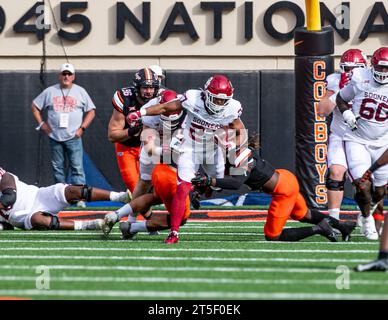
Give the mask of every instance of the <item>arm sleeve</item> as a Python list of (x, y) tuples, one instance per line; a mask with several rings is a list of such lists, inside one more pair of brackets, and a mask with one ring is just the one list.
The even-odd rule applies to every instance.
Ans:
[(224, 189), (236, 190), (240, 188), (243, 184), (247, 178), (245, 175), (236, 175), (234, 176), (229, 176), (222, 178), (218, 179), (217, 177), (216, 182), (215, 188), (216, 187), (218, 187)]

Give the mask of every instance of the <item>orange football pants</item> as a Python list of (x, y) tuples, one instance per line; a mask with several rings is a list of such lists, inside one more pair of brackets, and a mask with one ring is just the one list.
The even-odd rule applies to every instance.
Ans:
[(140, 147), (130, 147), (123, 145), (120, 143), (115, 143), (115, 149), (117, 161), (121, 176), (127, 188), (132, 192), (135, 188), (136, 185), (139, 179), (140, 173), (139, 165), (140, 153)]
[(272, 198), (270, 205), (266, 222), (264, 228), (265, 235), (270, 238), (275, 238), (280, 235), (286, 222), (290, 217), (295, 220), (302, 220), (308, 212), (308, 208), (305, 200), (299, 191), (299, 184), (294, 174), (287, 170), (283, 169), (277, 169), (276, 171), (279, 175), (279, 179), (275, 187), (273, 192), (271, 192)]
[[(176, 193), (177, 189), (177, 172), (167, 164), (157, 164), (154, 169), (151, 177), (155, 196), (161, 199), (162, 202), (165, 206), (169, 213), (171, 213), (173, 199)], [(190, 201), (189, 196), (186, 199), (184, 216), (182, 220), (186, 220), (190, 215)]]

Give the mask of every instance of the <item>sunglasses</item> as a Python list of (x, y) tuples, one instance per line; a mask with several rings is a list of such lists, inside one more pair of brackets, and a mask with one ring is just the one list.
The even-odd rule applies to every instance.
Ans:
[(62, 74), (61, 72), (62, 76), (72, 76), (73, 74), (69, 72), (62, 72)]

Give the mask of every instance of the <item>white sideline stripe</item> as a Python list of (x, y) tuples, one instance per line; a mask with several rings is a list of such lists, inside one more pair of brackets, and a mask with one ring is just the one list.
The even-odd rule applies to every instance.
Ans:
[(197, 298), (210, 299), (214, 298), (237, 299), (310, 299), (353, 299), (351, 300), (360, 299), (384, 300), (388, 299), (388, 295), (384, 294), (354, 294), (312, 293), (288, 292), (276, 292), (272, 293), (264, 292), (246, 292), (204, 291), (195, 292), (175, 291), (132, 291), (104, 290), (0, 290), (0, 295), (20, 296), (52, 296), (81, 297), (85, 296), (90, 297), (110, 297), (129, 298), (133, 297), (137, 298), (142, 297), (173, 298)]
[[(50, 277), (50, 281), (61, 282), (106, 282), (129, 283), (191, 283), (214, 284), (275, 284), (280, 285), (303, 284), (308, 284), (327, 285), (336, 286), (336, 279), (318, 280), (308, 280), (304, 279), (296, 280), (291, 280), (286, 278), (282, 279), (241, 279), (219, 278), (178, 278), (156, 277), (96, 277), (65, 276), (61, 277)], [(370, 280), (351, 280), (352, 285), (368, 286), (371, 285), (388, 285), (388, 281)], [(36, 281), (36, 277), (32, 276), (0, 276), (0, 281)]]
[[(309, 244), (316, 244), (333, 246), (338, 245), (374, 245), (377, 249), (378, 241), (352, 242), (331, 242), (325, 241), (321, 242), (317, 241), (305, 241), (293, 242), (277, 241), (268, 242), (270, 241), (252, 240), (244, 240), (243, 243), (246, 244), (251, 244), (249, 243), (258, 244), (278, 245), (291, 244), (296, 245), (300, 244), (304, 245)], [(54, 240), (37, 240), (27, 239), (25, 240), (13, 239), (11, 240), (0, 240), (0, 243), (61, 243), (80, 243), (84, 241), (95, 243), (99, 243), (104, 244), (111, 243), (116, 245), (118, 243), (125, 244), (130, 242), (119, 239), (99, 240), (94, 239), (80, 240)], [(188, 243), (225, 243), (225, 240), (189, 240)], [(152, 240), (136, 241), (130, 241), (137, 244), (157, 243), (161, 244), (161, 240)], [(237, 240), (233, 241), (228, 240), (228, 243), (234, 243), (236, 242), (241, 243), (241, 240)]]
[(376, 253), (376, 250), (346, 249), (342, 250), (308, 249), (243, 249), (245, 248), (237, 249), (209, 248), (134, 248), (130, 247), (126, 248), (104, 248), (82, 247), (65, 247), (59, 248), (51, 247), (53, 248), (41, 247), (40, 248), (34, 247), (11, 247), (9, 248), (0, 248), (0, 252), (4, 251), (19, 250), (42, 250), (65, 251), (138, 251), (145, 252), (143, 251), (158, 252), (224, 252), (237, 252), (272, 253), (278, 253), (276, 252), (285, 253), (345, 253)]
[(25, 259), (36, 259), (51, 260), (55, 259), (68, 260), (66, 259), (75, 260), (139, 260), (162, 261), (227, 261), (250, 262), (313, 262), (352, 262), (357, 263), (370, 261), (370, 259), (330, 259), (320, 258), (316, 259), (312, 258), (306, 259), (308, 258), (245, 258), (241, 257), (231, 258), (198, 257), (173, 257), (151, 256), (133, 256), (129, 257), (117, 256), (84, 256), (54, 255), (50, 256), (46, 255), (0, 255), (0, 260), (5, 259), (12, 259), (16, 260)]
[[(118, 265), (113, 266), (91, 265), (86, 266), (84, 265), (51, 265), (48, 267), (52, 270), (93, 270), (100, 271), (104, 270), (137, 271), (159, 271), (188, 272), (186, 271), (195, 272), (247, 272), (262, 273), (260, 272), (273, 273), (275, 272), (280, 273), (335, 273), (335, 269), (319, 268), (264, 268), (242, 267), (157, 267)], [(40, 264), (30, 265), (0, 265), (0, 269), (18, 270), (35, 270), (35, 268), (42, 265), (41, 262)]]

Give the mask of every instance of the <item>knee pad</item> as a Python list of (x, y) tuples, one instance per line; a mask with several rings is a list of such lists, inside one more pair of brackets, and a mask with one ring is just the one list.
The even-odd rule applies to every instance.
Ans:
[(44, 216), (48, 216), (51, 217), (51, 221), (49, 225), (49, 230), (58, 230), (60, 226), (59, 220), (58, 216), (47, 213), (43, 213)]
[(330, 178), (330, 169), (327, 170), (326, 179), (326, 183), (325, 185), (328, 190), (335, 191), (343, 191), (346, 179), (344, 174), (343, 180), (335, 180)]
[(91, 186), (87, 185), (83, 185), (82, 188), (81, 194), (82, 200), (83, 198), (86, 202), (90, 202), (92, 197), (92, 190), (93, 188)]
[(326, 183), (326, 187), (328, 190), (335, 191), (342, 191), (344, 190), (345, 180), (337, 181), (339, 180), (333, 180), (329, 177), (327, 177)]
[[(88, 185), (78, 184), (80, 185), (72, 185), (75, 186), (80, 186), (81, 188), (81, 199), (79, 199), (79, 200), (83, 200), (87, 202), (90, 202), (91, 200), (93, 187), (92, 187)], [(71, 202), (74, 203), (78, 202), (78, 199)]]

